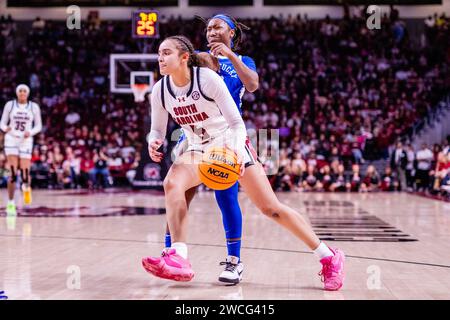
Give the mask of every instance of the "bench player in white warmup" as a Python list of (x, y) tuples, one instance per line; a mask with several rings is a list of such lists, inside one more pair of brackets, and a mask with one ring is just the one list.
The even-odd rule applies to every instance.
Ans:
[(198, 60), (192, 44), (187, 38), (180, 36), (166, 38), (160, 45), (158, 62), (161, 74), (166, 76), (154, 85), (151, 95), (151, 131), (148, 137), (150, 158), (159, 163), (164, 155), (158, 151), (165, 137), (169, 113), (183, 129), (188, 141), (187, 150), (179, 156), (171, 167), (164, 181), (165, 201), (168, 223), (172, 239), (171, 248), (164, 250), (161, 257), (149, 257), (141, 259), (143, 266), (150, 273), (158, 277), (179, 281), (189, 281), (195, 276), (188, 259), (187, 238), (187, 204), (185, 195), (186, 191), (201, 184), (197, 166), (203, 153), (212, 146), (230, 146), (237, 153), (241, 169), (241, 175), (239, 181), (248, 197), (264, 214), (290, 231), (307, 245), (318, 257), (322, 265), (321, 274), (325, 290), (337, 290), (341, 288), (344, 280), (344, 254), (341, 250), (330, 248), (320, 241), (310, 226), (298, 212), (280, 202), (274, 193), (262, 167), (252, 156), (245, 143), (247, 135), (245, 125), (232, 97), (220, 76), (210, 69), (197, 67)]
[(8, 168), (10, 171), (10, 177), (8, 180), (8, 195), (7, 214), (12, 215), (16, 214), (16, 207), (14, 199), (15, 187), (19, 169), (21, 173), (23, 197), (24, 204), (28, 205), (32, 203), (31, 190), (31, 183), (30, 168), (33, 145), (33, 137), (42, 130), (42, 124), (41, 113), (39, 105), (34, 102), (28, 100), (30, 90), (28, 86), (24, 84), (19, 84), (16, 89), (17, 99), (8, 101), (5, 105), (0, 123), (0, 129), (5, 132), (5, 136), (4, 147), (7, 158)]

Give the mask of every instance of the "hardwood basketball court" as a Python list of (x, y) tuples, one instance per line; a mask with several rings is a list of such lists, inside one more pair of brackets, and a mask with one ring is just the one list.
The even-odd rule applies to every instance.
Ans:
[(33, 193), (34, 203), (29, 209), (18, 206), (18, 217), (7, 217), (3, 208), (0, 212), (0, 289), (11, 299), (259, 299), (267, 300), (304, 299), (450, 299), (450, 204), (404, 193), (344, 194), (306, 193), (279, 193), (280, 199), (298, 210), (307, 217), (320, 237), (329, 245), (341, 248), (346, 254), (346, 279), (343, 289), (337, 292), (324, 292), (319, 278), (320, 264), (306, 246), (260, 213), (241, 192), (240, 201), (244, 216), (242, 259), (245, 266), (243, 281), (238, 286), (226, 286), (216, 281), (223, 267), (218, 264), (226, 258), (226, 251), (220, 213), (212, 193), (198, 193), (191, 206), (188, 241), (190, 259), (196, 274), (192, 282), (184, 283), (162, 280), (147, 274), (141, 266), (141, 257), (159, 254), (163, 246), (165, 219), (163, 194), (158, 192), (117, 190), (102, 192), (72, 191), (37, 191)]

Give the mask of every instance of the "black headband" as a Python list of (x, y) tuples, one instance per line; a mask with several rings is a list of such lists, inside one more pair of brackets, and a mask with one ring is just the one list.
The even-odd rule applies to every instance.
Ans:
[(190, 49), (190, 47), (187, 42), (183, 39), (179, 37), (174, 37), (174, 39), (176, 39), (183, 43), (186, 47), (190, 53), (194, 52)]

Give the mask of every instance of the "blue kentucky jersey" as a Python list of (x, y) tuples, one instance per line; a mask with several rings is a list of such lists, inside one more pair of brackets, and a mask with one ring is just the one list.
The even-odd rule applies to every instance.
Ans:
[[(241, 110), (242, 101), (242, 97), (244, 93), (245, 88), (242, 82), (238, 76), (236, 71), (231, 61), (227, 58), (223, 56), (218, 56), (219, 65), (219, 69), (218, 73), (223, 79), (230, 93), (238, 108), (240, 113), (242, 114), (242, 108)], [(256, 72), (256, 67), (255, 63), (253, 59), (247, 56), (239, 56), (239, 57), (246, 66), (252, 70)], [(180, 136), (178, 142), (179, 143), (185, 139), (186, 137), (183, 131)], [(199, 50), (195, 52), (200, 52)]]
[[(223, 56), (218, 56), (219, 65), (220, 65), (218, 74), (222, 77), (227, 87), (235, 102), (239, 109), (240, 113), (242, 113), (241, 106), (243, 101), (241, 100), (245, 90), (244, 86), (237, 73), (231, 61), (227, 58)], [(239, 56), (239, 57), (246, 66), (251, 70), (256, 71), (256, 67), (255, 63), (253, 59), (247, 56)]]

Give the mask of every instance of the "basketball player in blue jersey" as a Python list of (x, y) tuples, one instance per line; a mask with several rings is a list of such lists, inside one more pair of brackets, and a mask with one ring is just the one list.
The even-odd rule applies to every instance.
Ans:
[[(238, 22), (232, 17), (219, 13), (208, 20), (199, 17), (206, 25), (206, 34), (209, 50), (198, 55), (201, 65), (208, 67), (218, 73), (224, 81), (241, 115), (242, 97), (245, 91), (253, 92), (257, 90), (259, 85), (259, 79), (253, 59), (247, 56), (242, 56), (235, 53), (243, 39), (243, 30), (248, 30), (248, 27)], [(226, 267), (219, 277), (219, 281), (226, 283), (238, 284), (242, 278), (243, 265), (240, 259), (240, 255), (242, 231), (242, 215), (238, 200), (238, 192), (239, 186), (237, 182), (230, 189), (215, 191), (216, 200), (222, 213), (223, 223), (225, 232), (228, 255), (225, 262), (220, 263)], [(171, 243), (170, 233), (167, 227), (165, 242), (166, 248), (171, 248)], [(182, 144), (187, 142), (184, 134), (181, 135), (177, 148), (183, 149)], [(186, 196), (189, 203), (195, 193), (195, 189), (187, 192)], [(247, 140), (254, 157), (257, 158), (256, 153)]]

